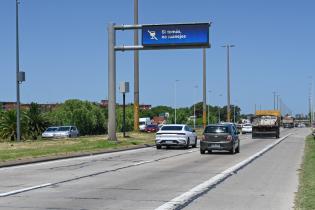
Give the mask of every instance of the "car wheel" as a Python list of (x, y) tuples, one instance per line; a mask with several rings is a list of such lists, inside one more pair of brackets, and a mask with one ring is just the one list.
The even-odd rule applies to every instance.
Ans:
[(237, 152), (235, 153), (240, 153), (240, 144), (239, 142), (238, 146), (235, 151)]
[(190, 145), (190, 140), (189, 137), (185, 146), (186, 149), (188, 149)]
[(196, 136), (195, 142), (192, 147), (195, 148), (197, 147), (197, 138)]
[(69, 133), (68, 138), (71, 138), (73, 136), (70, 134)]
[(157, 150), (158, 149), (161, 149), (161, 145), (156, 145)]
[(204, 150), (200, 148), (200, 154), (205, 154), (205, 150)]
[(230, 151), (229, 150), (230, 154), (234, 154), (235, 152), (235, 146), (233, 145), (231, 150)]
[(211, 154), (212, 152), (212, 150), (208, 150), (208, 153)]

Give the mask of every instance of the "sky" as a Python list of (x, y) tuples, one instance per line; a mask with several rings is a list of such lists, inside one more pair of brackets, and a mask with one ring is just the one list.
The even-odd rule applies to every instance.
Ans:
[[(228, 0), (158, 0), (139, 0), (139, 24), (146, 24), (200, 22), (212, 22), (210, 33), (211, 48), (207, 48), (207, 102), (213, 105), (225, 106), (227, 102), (226, 73), (226, 49), (220, 47), (225, 44), (235, 44), (230, 53), (231, 89), (231, 102), (241, 107), (243, 113), (254, 113), (255, 103), (258, 108), (273, 109), (273, 91), (277, 92), (285, 105), (294, 113), (307, 113), (310, 85), (315, 77), (315, 35), (314, 18), (315, 1), (311, 0), (240, 0), (236, 1)], [(20, 70), (26, 72), (26, 81), (21, 86), (21, 102), (26, 103), (34, 102), (41, 103), (59, 103), (69, 99), (79, 99), (99, 102), (108, 97), (108, 76), (107, 51), (108, 44), (107, 25), (111, 22), (118, 24), (133, 24), (133, 0), (20, 0)], [(202, 49), (178, 49), (176, 50), (162, 50), (140, 51), (140, 104), (175, 106), (175, 80), (177, 80), (176, 107), (186, 107), (202, 100)], [(15, 50), (15, 0), (0, 0), (0, 101), (16, 101), (15, 75), (16, 71)], [(117, 102), (122, 103), (122, 96), (118, 90), (119, 81), (130, 81), (130, 92), (126, 96), (126, 102), (133, 102), (133, 51), (116, 53), (117, 80)], [(133, 31), (117, 31), (117, 44), (133, 45)]]

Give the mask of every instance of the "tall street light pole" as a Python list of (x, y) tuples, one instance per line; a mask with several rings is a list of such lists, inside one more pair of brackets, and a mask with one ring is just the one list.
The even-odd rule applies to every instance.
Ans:
[(206, 96), (206, 48), (201, 49), (203, 50), (203, 128), (205, 128), (207, 123), (207, 113)]
[(273, 91), (274, 101), (274, 111), (276, 108), (276, 93), (277, 92)]
[[(221, 115), (220, 110), (221, 108), (219, 104), (218, 109), (218, 123), (222, 122), (221, 121)], [(218, 96), (220, 97), (223, 95), (221, 94)]]
[(227, 50), (227, 122), (231, 122), (230, 116), (231, 118), (230, 102), (230, 49), (231, 47), (235, 47), (235, 45), (230, 45), (228, 44), (221, 47), (225, 47)]
[[(134, 52), (134, 129), (135, 131), (139, 131), (139, 52), (140, 51), (136, 50)], [(138, 25), (138, 0), (134, 0), (134, 24), (137, 25)], [(138, 35), (138, 31), (136, 28), (134, 31), (134, 46), (138, 46), (138, 39), (139, 41)]]
[(208, 96), (208, 104), (207, 109), (208, 107), (208, 112), (207, 121), (209, 125), (210, 123), (210, 95), (212, 91), (210, 90), (207, 92), (209, 93)]
[(17, 141), (20, 141), (21, 137), (20, 126), (20, 81), (19, 76), (20, 72), (19, 65), (19, 2), (20, 1), (16, 0), (16, 133)]
[(196, 98), (195, 96), (194, 109), (194, 130), (196, 127), (196, 112), (195, 114), (196, 110), (195, 106), (197, 99), (197, 93), (196, 95), (197, 91), (198, 85), (193, 86), (196, 88), (195, 94)]
[(176, 90), (177, 82), (180, 80), (175, 80), (174, 87), (174, 101), (175, 115), (175, 124), (177, 124), (177, 116), (176, 107), (177, 109), (176, 100)]

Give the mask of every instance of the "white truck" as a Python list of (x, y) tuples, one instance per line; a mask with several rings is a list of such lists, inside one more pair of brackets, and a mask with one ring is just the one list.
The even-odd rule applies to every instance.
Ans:
[(146, 127), (146, 126), (151, 124), (151, 121), (149, 117), (145, 117), (143, 118), (139, 118), (139, 129), (140, 131), (144, 131)]

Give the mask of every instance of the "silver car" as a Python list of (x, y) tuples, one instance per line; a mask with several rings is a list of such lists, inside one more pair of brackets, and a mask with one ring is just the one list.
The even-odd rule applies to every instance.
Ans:
[(58, 129), (60, 127), (48, 127), (42, 134), (42, 138), (53, 138), (55, 133)]
[(77, 126), (60, 126), (56, 132), (54, 133), (54, 137), (57, 138), (61, 138), (66, 137), (70, 138), (73, 137), (77, 137), (79, 136), (79, 132), (77, 128), (75, 127)]

